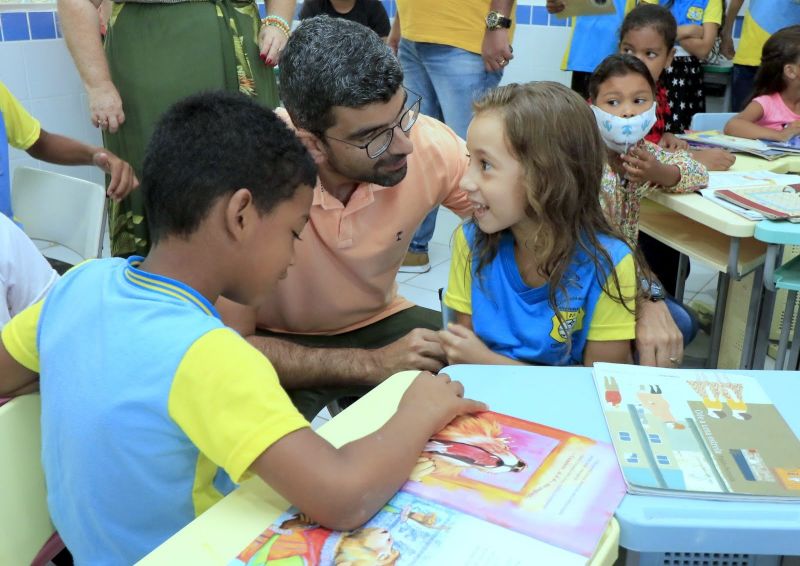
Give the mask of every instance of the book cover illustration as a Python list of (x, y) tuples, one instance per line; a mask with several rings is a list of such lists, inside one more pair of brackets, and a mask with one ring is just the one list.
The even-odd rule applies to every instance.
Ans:
[(586, 564), (586, 558), (531, 538), (401, 491), (396, 494), (365, 526), (350, 532), (338, 532), (320, 527), (293, 509), (280, 516), (272, 527), (261, 534), (231, 562), (229, 566), (343, 566), (426, 565), (457, 564), (465, 566), (503, 565), (520, 566), (530, 563), (530, 557), (536, 557), (543, 564), (557, 564), (567, 566)]
[(800, 497), (800, 442), (755, 379), (749, 376), (718, 371), (688, 370), (671, 370), (595, 363), (594, 375), (614, 447), (630, 491), (634, 493), (676, 492), (672, 495), (748, 499), (756, 497), (793, 501)]
[[(527, 564), (534, 555), (541, 564), (585, 564), (593, 554), (626, 490), (612, 445), (490, 411), (458, 418), (428, 442), (409, 480), (386, 506), (362, 528), (350, 533), (333, 532), (307, 522), (295, 511), (287, 512), (257, 538), (229, 566), (361, 564), (455, 564), (472, 565), (495, 564)], [(355, 557), (363, 551), (366, 558)]]

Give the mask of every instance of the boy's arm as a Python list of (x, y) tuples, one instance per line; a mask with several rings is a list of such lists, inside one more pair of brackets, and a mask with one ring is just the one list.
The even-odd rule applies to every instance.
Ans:
[(42, 130), (38, 139), (26, 152), (33, 157), (47, 162), (64, 165), (94, 165), (98, 167), (111, 177), (107, 190), (108, 196), (118, 202), (138, 186), (139, 182), (131, 166), (108, 150), (98, 147), (93, 147), (74, 139)]
[(0, 397), (13, 397), (38, 390), (38, 373), (34, 372), (20, 364), (10, 355), (2, 341), (0, 341)]
[(720, 51), (723, 56), (730, 60), (734, 59), (735, 53), (735, 49), (733, 41), (733, 30), (736, 18), (740, 10), (744, 0), (728, 0), (728, 6), (725, 15), (725, 22), (721, 31), (721, 40)]
[(744, 110), (729, 120), (725, 126), (724, 134), (751, 139), (763, 139), (777, 141), (787, 141), (794, 136), (800, 134), (800, 128), (794, 125), (790, 125), (780, 131), (758, 125), (756, 122), (762, 118), (764, 114), (763, 106), (755, 101), (751, 101)]
[(92, 122), (96, 127), (100, 127), (114, 133), (125, 120), (121, 98), (112, 81), (100, 34), (100, 22), (97, 8), (101, 0), (58, 0), (58, 11), (65, 40), (81, 77), (88, 95)]
[(337, 449), (308, 428), (295, 431), (275, 442), (255, 460), (250, 469), (299, 509), (323, 526), (338, 530), (351, 530), (362, 525), (406, 482), (428, 439), (457, 416), (487, 409), (482, 403), (463, 399), (463, 386), (444, 375), (434, 376), (429, 373), (420, 373), (403, 397), (394, 416), (376, 432)]
[(412, 331), (400, 339), (384, 347), (370, 350), (355, 348), (315, 348), (302, 346), (279, 338), (256, 335), (256, 309), (229, 301), (220, 297), (216, 306), (224, 322), (243, 336), (276, 366), (282, 386), (287, 389), (292, 389), (344, 385), (375, 385), (399, 371), (414, 369), (437, 371), (444, 367), (444, 356), (435, 331), (421, 328)]

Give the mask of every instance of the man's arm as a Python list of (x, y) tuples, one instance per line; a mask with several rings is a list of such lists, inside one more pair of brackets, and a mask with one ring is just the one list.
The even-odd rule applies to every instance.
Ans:
[(125, 120), (121, 98), (111, 79), (108, 65), (102, 45), (100, 33), (100, 23), (97, 8), (101, 0), (58, 0), (58, 11), (65, 40), (81, 77), (88, 95), (92, 123), (96, 126), (114, 133)]
[(734, 58), (735, 54), (735, 50), (732, 36), (736, 18), (738, 15), (744, 0), (728, 0), (728, 6), (725, 15), (725, 21), (721, 33), (720, 53), (730, 60)]
[[(512, 49), (510, 44), (509, 37), (510, 29), (501, 28), (496, 30), (490, 30), (486, 28), (482, 45), (482, 55), (485, 67), (487, 71), (495, 71), (502, 70), (513, 57)], [(514, 15), (512, 12), (514, 4), (514, 0), (492, 0), (490, 6), (489, 11), (495, 11), (505, 16), (513, 19)]]
[(444, 366), (444, 354), (435, 331), (424, 329), (415, 329), (402, 338), (384, 347), (370, 350), (354, 348), (317, 348), (302, 346), (283, 339), (256, 335), (256, 321), (257, 309), (245, 306), (220, 298), (216, 306), (224, 322), (243, 336), (270, 360), (280, 377), (281, 385), (286, 389), (292, 389), (346, 385), (375, 385), (399, 371), (415, 369), (437, 372)]
[(41, 130), (39, 138), (32, 146), (28, 148), (27, 153), (33, 157), (47, 162), (65, 165), (94, 165), (98, 167), (111, 177), (107, 191), (107, 195), (118, 202), (139, 185), (138, 181), (132, 167), (127, 163), (108, 150), (98, 147), (93, 147), (74, 139)]

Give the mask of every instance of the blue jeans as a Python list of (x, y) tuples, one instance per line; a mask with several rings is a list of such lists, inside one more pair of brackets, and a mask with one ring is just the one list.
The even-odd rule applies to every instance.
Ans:
[(753, 66), (734, 64), (733, 66), (731, 82), (731, 112), (741, 112), (746, 105), (753, 91), (754, 81), (756, 73), (759, 67)]
[[(499, 84), (503, 71), (486, 72), (481, 55), (448, 45), (417, 42), (401, 39), (398, 51), (398, 57), (404, 72), (404, 86), (422, 96), (421, 113), (443, 121), (460, 137), (464, 138), (472, 116), (472, 101)], [(437, 208), (428, 214), (412, 238), (409, 248), (412, 252), (426, 252), (435, 228)]]
[(684, 348), (695, 338), (699, 328), (699, 324), (694, 315), (688, 308), (671, 297), (667, 295), (665, 301), (671, 316), (683, 336)]

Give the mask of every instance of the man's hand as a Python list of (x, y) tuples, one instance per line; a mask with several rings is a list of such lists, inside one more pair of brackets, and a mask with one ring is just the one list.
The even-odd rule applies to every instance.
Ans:
[(687, 150), (689, 149), (689, 145), (687, 141), (678, 138), (673, 134), (668, 132), (663, 134), (661, 139), (658, 145), (662, 148), (668, 151)]
[(116, 133), (119, 128), (125, 121), (125, 116), (123, 111), (121, 98), (115, 86), (109, 81), (100, 84), (97, 88), (87, 88), (87, 92), (89, 99), (89, 105), (91, 117), (91, 121), (94, 126), (112, 133)]
[(480, 364), (484, 364), (491, 363), (492, 352), (471, 329), (459, 324), (450, 323), (446, 330), (439, 331), (439, 338), (447, 358), (448, 363), (453, 364), (465, 363)]
[(708, 149), (696, 150), (691, 153), (694, 159), (704, 165), (710, 171), (727, 171), (735, 162), (736, 158), (734, 154), (723, 149), (717, 148), (710, 148)]
[(121, 201), (124, 198), (133, 190), (139, 186), (139, 182), (131, 165), (124, 161), (108, 150), (99, 150), (93, 156), (93, 163), (111, 177), (107, 191), (107, 196), (117, 202)]
[(553, 14), (558, 13), (564, 10), (566, 6), (564, 0), (547, 0), (546, 4), (546, 8), (549, 13)]
[(446, 357), (439, 340), (437, 332), (429, 329), (418, 328), (413, 330), (402, 338), (386, 346), (371, 351), (382, 374), (379, 381), (400, 371), (414, 369), (436, 372), (443, 368), (446, 362)]
[(482, 56), (486, 70), (492, 72), (502, 70), (513, 58), (512, 48), (508, 40), (508, 29), (501, 28), (496, 30), (486, 30), (483, 40), (482, 47)]
[(640, 301), (638, 305), (639, 315), (636, 325), (636, 347), (639, 357), (639, 364), (645, 366), (653, 366), (671, 368), (679, 366), (683, 358), (683, 336), (674, 321), (665, 302), (661, 301), (655, 302), (645, 299)]

